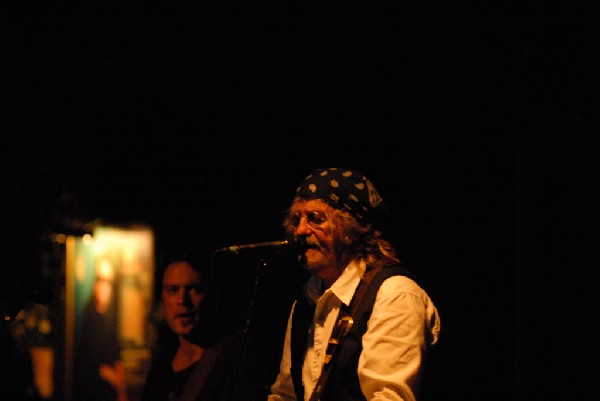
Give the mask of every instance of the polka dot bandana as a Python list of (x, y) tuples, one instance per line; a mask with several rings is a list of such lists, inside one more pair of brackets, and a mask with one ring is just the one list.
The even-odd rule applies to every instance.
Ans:
[(324, 201), (334, 208), (348, 212), (352, 216), (363, 226), (369, 223), (379, 225), (388, 213), (381, 197), (371, 182), (362, 174), (353, 170), (342, 168), (315, 169), (302, 182), (296, 191), (296, 196), (305, 199), (319, 199)]

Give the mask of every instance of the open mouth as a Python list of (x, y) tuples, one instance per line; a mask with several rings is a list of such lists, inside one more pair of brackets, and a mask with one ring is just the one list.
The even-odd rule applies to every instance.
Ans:
[(194, 317), (194, 314), (190, 312), (186, 313), (180, 313), (176, 315), (176, 318), (185, 319), (190, 319)]
[(306, 239), (305, 244), (305, 249), (320, 249), (320, 244), (314, 239), (309, 237), (309, 238)]

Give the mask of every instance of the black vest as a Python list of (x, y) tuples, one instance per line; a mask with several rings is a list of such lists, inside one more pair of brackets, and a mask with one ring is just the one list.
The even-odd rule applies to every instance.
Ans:
[[(413, 275), (404, 268), (398, 265), (383, 267), (374, 277), (365, 292), (354, 317), (354, 324), (337, 350), (336, 358), (321, 398), (322, 401), (343, 401), (366, 400), (360, 388), (357, 371), (359, 357), (362, 350), (362, 337), (366, 330), (378, 289), (385, 279), (395, 275), (403, 275), (414, 279)], [(305, 295), (301, 293), (297, 300), (292, 319), (291, 340), (291, 373), (296, 395), (299, 401), (304, 400), (304, 389), (302, 385), (302, 366), (304, 361), (309, 327), (313, 319), (315, 306), (310, 304)], [(342, 305), (342, 313), (350, 313), (349, 307)]]

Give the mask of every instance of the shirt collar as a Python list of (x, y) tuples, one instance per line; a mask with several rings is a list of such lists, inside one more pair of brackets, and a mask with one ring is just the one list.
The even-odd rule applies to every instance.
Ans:
[[(346, 305), (349, 305), (358, 285), (366, 270), (366, 262), (362, 259), (357, 259), (350, 262), (343, 271), (340, 276), (326, 292), (331, 292)], [(311, 276), (308, 281), (305, 287), (305, 294), (312, 303), (316, 303), (316, 302), (324, 292), (322, 290), (322, 280), (315, 276)]]

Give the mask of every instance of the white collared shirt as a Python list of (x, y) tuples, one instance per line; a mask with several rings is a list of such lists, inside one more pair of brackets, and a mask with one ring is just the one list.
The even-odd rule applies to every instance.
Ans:
[[(429, 296), (412, 280), (405, 276), (392, 276), (384, 281), (378, 292), (362, 343), (363, 347), (357, 369), (361, 390), (368, 400), (375, 400), (415, 401), (419, 391), (419, 377), (424, 355), (428, 347), (436, 343), (440, 329), (440, 321), (438, 313)], [(322, 369), (326, 348), (342, 303), (349, 305), (366, 267), (364, 261), (352, 261), (335, 283), (321, 295), (321, 280), (312, 275), (305, 286), (305, 292), (309, 299), (317, 304), (313, 324), (310, 329), (306, 355), (302, 371), (302, 378), (305, 390), (305, 401), (309, 400)], [(291, 352), (290, 352), (292, 308), (288, 321), (279, 373), (272, 386), (268, 401), (296, 401), (290, 370), (291, 364)]]

